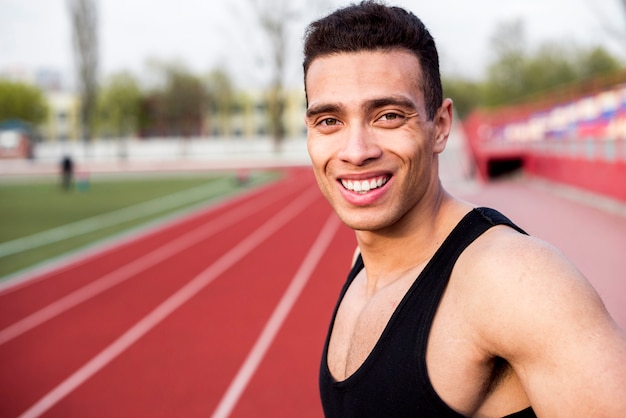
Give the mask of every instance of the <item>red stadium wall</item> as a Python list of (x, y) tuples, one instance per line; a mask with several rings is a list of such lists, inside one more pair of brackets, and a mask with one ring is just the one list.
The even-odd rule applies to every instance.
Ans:
[(464, 120), (463, 125), (479, 178), (487, 180), (508, 169), (521, 167), (526, 173), (600, 194), (626, 202), (626, 81), (575, 97), (570, 96), (567, 100), (530, 104), (489, 111), (475, 111)]
[(590, 160), (582, 158), (569, 158), (557, 156), (531, 154), (525, 158), (524, 171), (530, 174), (557, 182), (566, 184), (626, 202), (626, 161), (611, 162), (603, 160)]

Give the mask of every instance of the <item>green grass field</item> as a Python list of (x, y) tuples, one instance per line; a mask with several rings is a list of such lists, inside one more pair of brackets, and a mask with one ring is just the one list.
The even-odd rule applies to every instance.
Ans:
[(89, 184), (69, 191), (62, 190), (56, 178), (31, 179), (27, 181), (4, 181), (0, 183), (0, 278), (4, 278), (47, 261), (124, 233), (128, 233), (156, 221), (179, 214), (210, 203), (253, 186), (275, 179), (278, 174), (269, 172), (254, 172), (246, 185), (240, 185), (234, 173), (212, 173), (105, 176), (95, 177), (90, 180)]

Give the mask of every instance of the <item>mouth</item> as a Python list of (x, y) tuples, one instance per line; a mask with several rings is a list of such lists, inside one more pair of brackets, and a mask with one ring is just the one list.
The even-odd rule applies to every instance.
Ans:
[(357, 180), (353, 180), (341, 179), (341, 183), (345, 189), (357, 193), (362, 194), (366, 194), (371, 191), (379, 188), (385, 185), (389, 181), (390, 177), (388, 174), (384, 176), (380, 176), (369, 179)]

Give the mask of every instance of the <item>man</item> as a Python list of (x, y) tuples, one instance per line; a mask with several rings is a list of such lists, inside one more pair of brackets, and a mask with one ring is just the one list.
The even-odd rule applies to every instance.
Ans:
[(61, 185), (64, 190), (69, 190), (72, 188), (73, 184), (74, 167), (73, 160), (68, 156), (63, 156), (61, 163)]
[(435, 43), (420, 20), (404, 10), (367, 1), (339, 10), (309, 26), (305, 38), (304, 74), (307, 105), (308, 148), (319, 187), (344, 223), (356, 231), (358, 253), (335, 310), (323, 356), (320, 374), (320, 388), (325, 414), (330, 417), (454, 417), (465, 416), (626, 417), (626, 337), (607, 313), (599, 297), (581, 274), (558, 251), (526, 234), (497, 212), (456, 199), (443, 189), (438, 177), (438, 154), (444, 150), (452, 123), (452, 101), (443, 99)]

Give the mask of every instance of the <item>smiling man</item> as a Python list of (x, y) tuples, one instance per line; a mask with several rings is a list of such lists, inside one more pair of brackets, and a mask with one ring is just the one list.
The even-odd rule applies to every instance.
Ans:
[(626, 339), (587, 280), (555, 248), (527, 235), (501, 213), (456, 199), (444, 190), (438, 177), (438, 155), (444, 151), (452, 123), (452, 102), (442, 97), (437, 52), (433, 38), (418, 18), (402, 9), (367, 1), (341, 9), (309, 26), (305, 37), (304, 68), (307, 105), (308, 148), (318, 185), (342, 221), (355, 231), (359, 249), (331, 322), (320, 368), (320, 392), (327, 417), (535, 417), (626, 417)]

